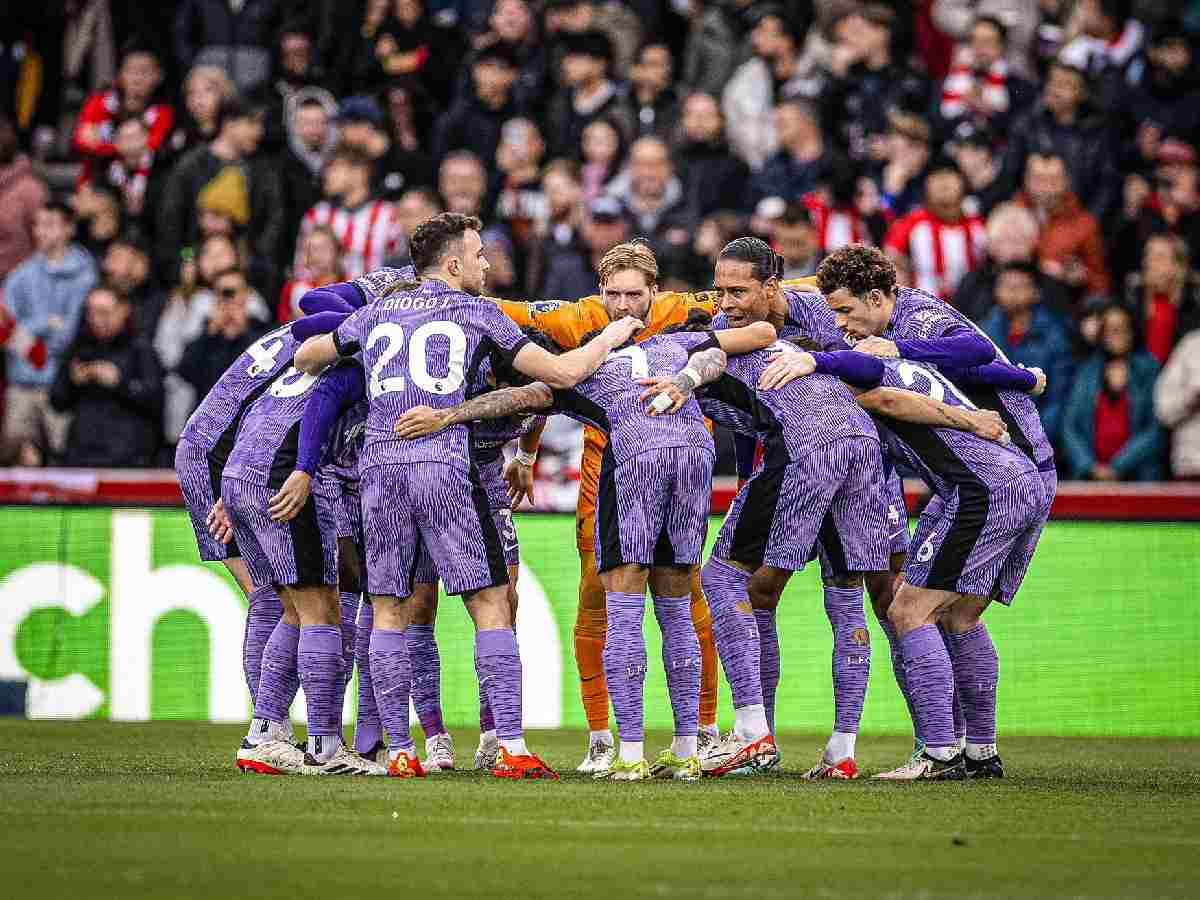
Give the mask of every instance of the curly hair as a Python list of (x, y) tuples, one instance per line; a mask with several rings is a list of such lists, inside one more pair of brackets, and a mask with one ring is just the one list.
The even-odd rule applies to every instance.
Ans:
[(897, 283), (897, 275), (894, 263), (884, 252), (874, 247), (862, 244), (854, 244), (843, 247), (829, 255), (818, 267), (817, 280), (819, 289), (826, 297), (843, 288), (856, 297), (861, 297), (873, 289), (887, 294), (893, 293)]
[(461, 241), (465, 232), (472, 230), (478, 232), (482, 230), (482, 223), (478, 217), (446, 212), (437, 215), (423, 223), (414, 230), (409, 242), (410, 255), (416, 272), (420, 274), (436, 266), (446, 254), (452, 243)]
[(656, 286), (658, 279), (658, 264), (653, 251), (645, 241), (638, 239), (632, 241), (616, 244), (604, 254), (598, 268), (599, 280), (602, 287), (614, 275), (620, 270), (631, 269), (642, 274), (648, 287)]

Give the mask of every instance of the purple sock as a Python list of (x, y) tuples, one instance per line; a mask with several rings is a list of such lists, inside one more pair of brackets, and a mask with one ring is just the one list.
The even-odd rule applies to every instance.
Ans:
[(382, 741), (382, 729), (375, 699), (370, 664), (370, 645), (373, 622), (373, 610), (371, 604), (364, 600), (359, 609), (356, 629), (355, 654), (359, 677), (358, 690), (358, 703), (354, 741), (355, 752), (367, 753)]
[[(966, 721), (963, 707), (964, 701), (959, 691), (956, 677), (955, 691), (952, 708), (955, 736), (957, 740), (962, 741), (966, 731)], [(939, 622), (938, 627), (948, 654), (953, 664), (954, 653), (949, 632)]]
[(353, 676), (355, 656), (356, 630), (357, 613), (361, 597), (360, 593), (340, 592), (340, 626), (342, 634), (343, 659), (344, 663), (345, 679), (348, 685)]
[(939, 749), (957, 747), (957, 742), (954, 734), (952, 710), (954, 691), (954, 678), (950, 660), (938, 629), (936, 625), (924, 625), (905, 635), (901, 640), (905, 672), (917, 718), (918, 736), (930, 748)]
[(495, 723), (496, 732), (498, 740), (518, 740), (523, 736), (522, 717), (522, 668), (515, 633), (512, 629), (494, 629), (476, 632), (475, 655), (479, 683), (486, 689)]
[(407, 638), (412, 671), (412, 698), (420, 724), (427, 738), (445, 732), (440, 701), (440, 656), (434, 633), (434, 624), (424, 625), (411, 624), (405, 632)]
[(248, 606), (243, 648), (243, 664), (247, 687), (253, 701), (257, 697), (264, 651), (277, 624), (282, 618), (283, 608), (273, 585), (255, 588), (248, 596)]
[(691, 614), (690, 595), (676, 598), (654, 598), (655, 615), (662, 635), (662, 657), (674, 719), (674, 732), (675, 736), (692, 737), (699, 733), (699, 699), (701, 664), (700, 648)]
[(760, 659), (760, 676), (766, 717), (771, 734), (775, 734), (775, 706), (777, 689), (780, 679), (780, 650), (776, 619), (776, 610), (754, 609), (754, 615), (759, 637)]
[(301, 630), (298, 626), (288, 624), (281, 619), (274, 628), (263, 653), (260, 680), (255, 705), (255, 717), (282, 723), (289, 721), (289, 710), (299, 688), (299, 680), (297, 662), (297, 651)]
[(848, 588), (824, 586), (824, 605), (833, 633), (832, 673), (835, 698), (835, 732), (853, 734), (858, 733), (870, 671), (871, 648), (865, 617), (862, 587)]
[(987, 628), (980, 622), (976, 627), (962, 634), (947, 634), (957, 693), (965, 714), (965, 737), (971, 744), (994, 744), (996, 740), (996, 691), (999, 672), (998, 655)]
[(898, 687), (906, 704), (913, 727), (913, 734), (917, 733), (917, 721), (905, 673), (901, 643), (892, 624), (886, 617), (878, 621), (889, 641), (891, 661), (894, 676)]
[(645, 595), (610, 591), (606, 593), (607, 615), (606, 641), (602, 656), (604, 672), (621, 740), (628, 741), (644, 741), (644, 700), (643, 695), (647, 661), (643, 630)]
[(309, 737), (340, 735), (342, 704), (345, 686), (342, 650), (342, 633), (339, 625), (311, 625), (301, 627), (298, 648), (298, 668), (307, 703), (307, 729)]
[(371, 634), (369, 655), (370, 659), (371, 678), (382, 724), (387, 731), (389, 751), (402, 750), (412, 752), (414, 748), (409, 725), (409, 711), (411, 688), (411, 668), (406, 637), (403, 631), (375, 629)]
[(729, 683), (735, 708), (763, 704), (763, 695), (760, 668), (759, 637), (748, 594), (749, 573), (714, 557), (702, 569), (702, 582), (704, 593), (709, 602), (712, 616), (714, 638), (719, 657)]

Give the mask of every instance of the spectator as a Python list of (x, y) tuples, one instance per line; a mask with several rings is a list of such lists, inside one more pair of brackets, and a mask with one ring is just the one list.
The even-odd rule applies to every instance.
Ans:
[(1147, 351), (1164, 366), (1181, 336), (1200, 327), (1200, 275), (1189, 270), (1187, 245), (1178, 236), (1159, 232), (1144, 243), (1142, 271), (1130, 275), (1126, 283), (1125, 299), (1129, 308), (1142, 311)]
[(754, 170), (758, 170), (778, 146), (773, 113), (777, 101), (799, 93), (799, 88), (791, 83), (800, 73), (798, 40), (780, 8), (768, 4), (759, 14), (749, 37), (754, 56), (739, 66), (721, 92), (722, 107), (734, 151)]
[(980, 265), (985, 255), (986, 237), (983, 219), (963, 213), (965, 182), (962, 174), (951, 160), (943, 158), (929, 167), (925, 182), (925, 203), (894, 223), (887, 234), (884, 247), (892, 254), (907, 257), (916, 277), (915, 286), (949, 302), (963, 276)]
[(1194, 330), (1184, 335), (1172, 353), (1154, 387), (1154, 403), (1157, 416), (1162, 425), (1172, 430), (1171, 439), (1171, 471), (1174, 478), (1200, 480), (1200, 330)]
[(808, 208), (801, 201), (792, 201), (786, 206), (783, 214), (775, 224), (773, 231), (773, 247), (785, 260), (783, 279), (792, 279), (814, 275), (822, 257), (820, 253), (818, 233)]
[(174, 108), (157, 96), (164, 76), (156, 51), (136, 43), (124, 51), (116, 82), (111, 89), (91, 96), (83, 107), (74, 133), (73, 144), (76, 151), (84, 157), (83, 179), (88, 180), (118, 152), (114, 139), (117, 121), (133, 116), (142, 118), (148, 132), (147, 145), (150, 152), (156, 152), (165, 144), (174, 127)]
[(342, 259), (343, 255), (342, 244), (333, 229), (327, 225), (319, 225), (309, 231), (298, 250), (300, 262), (296, 271), (305, 273), (303, 278), (298, 277), (286, 283), (281, 294), (276, 317), (279, 322), (286, 323), (304, 316), (299, 306), (300, 299), (310, 290), (347, 279)]
[(117, 152), (108, 165), (97, 173), (97, 179), (120, 198), (123, 220), (137, 224), (149, 233), (154, 232), (154, 217), (160, 201), (165, 174), (149, 144), (150, 132), (142, 117), (128, 116), (116, 122), (113, 141)]
[(1035, 153), (1062, 157), (1075, 195), (1099, 221), (1114, 202), (1117, 181), (1116, 156), (1109, 125), (1103, 114), (1090, 104), (1087, 76), (1084, 72), (1059, 61), (1051, 66), (1039, 100), (1028, 112), (1013, 123), (1004, 164), (1006, 184), (1015, 188), (1025, 172), (1028, 158)]
[(993, 153), (995, 140), (991, 131), (985, 126), (979, 126), (969, 121), (962, 121), (955, 129), (947, 144), (947, 149), (966, 179), (967, 195), (964, 202), (964, 209), (968, 214), (986, 217), (996, 205), (1008, 197), (1008, 188), (1001, 178), (1001, 168)]
[(435, 167), (425, 139), (431, 130), (428, 96), (414, 79), (402, 79), (391, 82), (385, 91), (386, 109), (384, 130), (367, 122), (364, 146), (374, 162), (373, 191), (386, 199), (396, 199), (409, 187), (432, 186), (435, 180)]
[(519, 72), (513, 91), (514, 101), (518, 107), (527, 110), (542, 109), (547, 92), (549, 77), (547, 51), (539, 36), (536, 22), (528, 0), (497, 0), (492, 9), (489, 19), (490, 32), (484, 37), (486, 42), (499, 41), (513, 51), (518, 62)]
[(581, 175), (585, 199), (590, 200), (605, 193), (608, 184), (618, 173), (625, 154), (624, 145), (619, 129), (610, 119), (598, 119), (586, 125), (581, 138), (580, 156), (582, 160)]
[(1144, 169), (1155, 165), (1162, 142), (1171, 137), (1193, 143), (1200, 138), (1200, 76), (1193, 65), (1194, 56), (1188, 34), (1179, 20), (1171, 19), (1154, 26), (1144, 61), (1140, 61), (1131, 66), (1122, 106), (1126, 123), (1122, 130), (1125, 137), (1122, 158), (1125, 169)]
[(601, 257), (614, 245), (630, 238), (630, 218), (620, 202), (611, 197), (601, 197), (590, 202), (587, 216), (582, 227), (582, 245), (574, 252), (554, 253), (549, 262), (544, 283), (538, 296), (550, 299), (574, 299), (595, 293), (599, 285), (598, 267)]
[(681, 75), (682, 86), (685, 90), (703, 92), (718, 97), (741, 61), (739, 50), (744, 32), (744, 23), (733, 3), (717, 2), (696, 2), (688, 4), (689, 27), (686, 39)]
[(468, 96), (460, 99), (438, 120), (434, 142), (434, 157), (441, 161), (450, 150), (468, 149), (482, 159), (491, 160), (495, 158), (503, 123), (520, 112), (513, 101), (513, 90), (519, 71), (519, 65), (515, 51), (503, 43), (497, 42), (477, 50), (471, 65), (472, 90)]
[(536, 226), (526, 270), (526, 283), (531, 296), (548, 297), (544, 290), (547, 272), (558, 264), (557, 257), (564, 255), (587, 256), (580, 233), (585, 211), (582, 189), (577, 167), (568, 160), (555, 160), (546, 167), (542, 177), (542, 191), (546, 201), (546, 216)]
[(894, 110), (888, 114), (889, 128), (880, 147), (884, 163), (878, 182), (883, 206), (895, 216), (903, 216), (921, 204), (927, 169), (932, 153), (931, 143), (932, 133), (929, 122), (917, 113)]
[(746, 205), (746, 190), (749, 174), (747, 165), (732, 153), (724, 133), (724, 124), (719, 104), (715, 98), (707, 94), (693, 93), (685, 100), (682, 121), (682, 143), (674, 155), (683, 187), (684, 199), (688, 217), (693, 226), (706, 216), (720, 209), (737, 209)]
[(422, 0), (369, 0), (362, 35), (368, 45), (356, 54), (357, 75), (354, 88), (359, 91), (374, 91), (391, 79), (401, 77), (414, 77), (439, 104), (448, 105), (453, 92), (456, 66), (440, 64), (446, 60), (462, 60), (464, 49), (456, 30), (440, 26), (430, 18)]
[[(381, 267), (384, 260), (398, 251), (404, 240), (393, 204), (372, 196), (370, 189), (371, 165), (369, 158), (359, 150), (342, 145), (335, 152), (325, 169), (323, 180), (324, 199), (307, 212), (301, 224), (298, 247), (302, 248), (308, 233), (317, 226), (326, 225), (333, 229), (343, 249), (342, 264), (348, 278), (355, 278)], [(298, 252), (293, 268), (298, 277), (308, 278), (302, 253)]]
[(1071, 363), (1071, 341), (1068, 321), (1039, 294), (1039, 274), (1032, 262), (1011, 262), (995, 267), (995, 308), (979, 323), (983, 330), (1010, 361), (1026, 367), (1041, 369), (1047, 376), (1046, 389), (1036, 400), (1044, 429), (1051, 441), (1057, 443), (1060, 431), (1064, 403), (1070, 389)]
[(600, 32), (577, 33), (564, 36), (559, 90), (551, 100), (546, 116), (546, 130), (553, 157), (566, 156), (577, 151), (584, 128), (593, 121), (603, 118), (611, 120), (619, 129), (624, 139), (628, 140), (635, 131), (635, 118), (627, 99), (620, 92), (615, 82), (608, 77), (614, 54), (609, 39)]
[(4, 436), (11, 444), (42, 443), (55, 452), (61, 452), (66, 435), (67, 421), (50, 409), (49, 391), (78, 328), (85, 299), (96, 282), (96, 270), (91, 258), (81, 247), (71, 242), (75, 224), (74, 215), (69, 207), (59, 202), (48, 202), (35, 213), (33, 229), (36, 252), (13, 270), (4, 282), (4, 301), (16, 323), (32, 336), (45, 342), (48, 355), (45, 365), (38, 368), (12, 348), (8, 348)]
[(204, 333), (188, 344), (176, 369), (177, 373), (193, 387), (196, 397), (204, 397), (224, 372), (246, 348), (266, 332), (266, 327), (253, 322), (249, 315), (250, 286), (245, 276), (240, 270), (232, 269), (219, 274), (212, 282), (216, 299), (211, 308)]
[(647, 238), (657, 257), (663, 278), (678, 274), (687, 254), (692, 227), (680, 180), (674, 173), (672, 160), (666, 145), (660, 138), (645, 137), (632, 144), (627, 170), (610, 185), (610, 194), (622, 202), (632, 217), (637, 234)]
[(939, 109), (940, 117), (949, 123), (964, 119), (1005, 133), (1013, 116), (1021, 113), (1034, 102), (1036, 95), (1033, 85), (1011, 70), (1008, 58), (1008, 28), (997, 17), (981, 14), (974, 21), (967, 41), (956, 48), (951, 71), (943, 83)]
[(651, 39), (639, 49), (637, 59), (630, 72), (631, 96), (636, 117), (636, 136), (654, 135), (669, 139), (679, 121), (679, 98), (673, 86), (673, 60), (670, 49), (665, 43)]
[(1109, 225), (1108, 256), (1116, 276), (1122, 279), (1141, 264), (1141, 248), (1150, 235), (1163, 231), (1170, 231), (1184, 238), (1191, 250), (1191, 268), (1200, 268), (1200, 171), (1197, 167), (1197, 155), (1194, 147), (1176, 139), (1170, 138), (1161, 143), (1157, 152), (1158, 164), (1152, 186), (1142, 175), (1135, 173), (1126, 176), (1121, 218)]
[(65, 466), (116, 468), (153, 466), (162, 440), (163, 371), (151, 345), (136, 329), (130, 301), (109, 286), (97, 286), (88, 293), (84, 322), (59, 371), (49, 399), (58, 412), (74, 414), (62, 462)]
[(79, 229), (78, 242), (93, 260), (103, 257), (109, 244), (121, 231), (121, 199), (107, 184), (79, 186), (71, 199), (71, 204), (75, 212)]
[(102, 268), (105, 284), (131, 303), (132, 322), (136, 333), (149, 339), (154, 335), (167, 301), (165, 293), (150, 279), (151, 259), (149, 247), (138, 232), (131, 230), (120, 235), (110, 244), (102, 261)]
[(877, 154), (876, 146), (889, 127), (888, 113), (895, 107), (913, 110), (927, 108), (931, 91), (927, 81), (894, 56), (895, 12), (879, 3), (853, 8), (838, 19), (834, 27), (837, 39), (831, 61), (833, 79), (822, 97), (824, 132), (832, 137), (840, 149), (856, 161), (866, 161)]
[[(592, 0), (548, 0), (544, 5), (544, 24), (548, 36), (556, 40), (560, 50), (563, 44), (568, 44), (572, 36), (588, 32), (597, 32), (606, 37), (612, 50), (611, 59), (617, 72), (629, 72), (634, 63), (642, 37), (642, 24), (638, 16), (623, 4), (615, 2), (596, 2)], [(561, 56), (554, 62), (561, 63)]]
[(882, 200), (874, 180), (858, 174), (854, 165), (844, 158), (838, 158), (831, 166), (826, 182), (817, 190), (800, 199), (809, 210), (817, 229), (820, 252), (823, 256), (851, 243), (868, 243), (878, 245), (882, 240), (890, 222), (890, 215), (882, 209)]
[(1069, 477), (1099, 481), (1148, 481), (1161, 479), (1164, 474), (1165, 434), (1155, 417), (1153, 393), (1160, 367), (1151, 355), (1137, 348), (1134, 316), (1128, 309), (1112, 304), (1101, 316), (1099, 350), (1078, 370), (1064, 412), (1062, 443)]
[(1026, 167), (1025, 188), (1016, 200), (1032, 211), (1040, 224), (1038, 251), (1039, 264), (1044, 273), (1062, 282), (1076, 291), (1092, 295), (1109, 296), (1111, 283), (1104, 258), (1104, 249), (1098, 223), (1070, 189), (1066, 165), (1062, 156), (1052, 152), (1030, 154)]
[(447, 155), (440, 166), (438, 184), (444, 207), (447, 211), (468, 215), (485, 217), (483, 213), (487, 190), (487, 176), (480, 159), (468, 150), (459, 150)]
[(1032, 78), (1035, 74), (1032, 52), (1037, 30), (1041, 21), (1052, 22), (1053, 17), (1047, 8), (1058, 4), (1061, 0), (935, 0), (931, 8), (932, 23), (941, 32), (957, 40), (965, 41), (970, 40), (976, 21), (981, 17), (991, 17), (1002, 23), (1006, 30), (1006, 58), (1013, 72), (1024, 78)]
[(1116, 80), (1141, 49), (1145, 31), (1140, 22), (1132, 18), (1132, 0), (1077, 0), (1068, 28), (1068, 39), (1058, 58), (1078, 69)]
[(304, 20), (297, 19), (284, 24), (275, 41), (276, 61), (274, 75), (267, 89), (267, 94), (263, 146), (269, 152), (276, 153), (284, 149), (287, 139), (290, 120), (288, 113), (290, 99), (299, 92), (321, 86), (323, 73), (315, 54), (315, 37)]
[(179, 155), (215, 138), (219, 124), (222, 105), (233, 98), (235, 91), (233, 83), (220, 67), (212, 65), (199, 65), (190, 70), (184, 84), (184, 107), (180, 122), (170, 141), (170, 150), (173, 155)]
[(406, 239), (410, 237), (417, 227), (424, 222), (444, 211), (439, 198), (433, 190), (428, 188), (415, 188), (404, 193), (397, 202), (397, 216)]
[(331, 122), (337, 111), (336, 100), (322, 88), (307, 87), (296, 91), (287, 102), (287, 145), (279, 164), (282, 195), (286, 204), (284, 241), (278, 258), (281, 263), (292, 259), (295, 251), (295, 238), (304, 214), (320, 200), (323, 170), (333, 155), (339, 137)]
[[(541, 169), (545, 148), (545, 143), (536, 125), (529, 119), (519, 118), (505, 123), (496, 159), (498, 171), (494, 189), (498, 192), (495, 217), (505, 226), (514, 245), (515, 261), (520, 265), (528, 251), (535, 226), (546, 217), (546, 201), (541, 189)], [(593, 123), (589, 129), (598, 127), (600, 123)]]
[(694, 288), (711, 286), (717, 261), (720, 253), (726, 244), (745, 231), (745, 223), (742, 217), (732, 211), (720, 211), (705, 218), (696, 229), (688, 257), (687, 279)]
[(272, 162), (253, 158), (262, 136), (261, 112), (235, 98), (223, 106), (217, 136), (210, 142), (195, 148), (180, 159), (166, 181), (158, 217), (158, 261), (168, 282), (178, 281), (180, 249), (190, 245), (199, 237), (197, 200), (204, 187), (222, 176), (230, 182), (248, 213), (248, 236), (255, 256), (262, 260), (273, 260), (282, 240), (286, 211), (277, 172)]
[(519, 282), (515, 259), (514, 245), (503, 227), (494, 226), (484, 230), (481, 236), (483, 249), (489, 264), (486, 286), (488, 296), (506, 299), (521, 299), (523, 293)]
[(777, 105), (773, 114), (779, 149), (766, 160), (761, 170), (752, 176), (750, 195), (755, 204), (764, 197), (775, 196), (791, 201), (815, 190), (828, 174), (831, 157), (820, 129), (819, 117), (815, 108), (802, 100), (789, 100)]
[(0, 282), (35, 251), (34, 226), (36, 211), (43, 206), (48, 198), (48, 192), (42, 181), (34, 175), (29, 158), (18, 152), (17, 133), (12, 121), (0, 111)]
[(175, 57), (184, 66), (213, 65), (228, 73), (240, 93), (245, 94), (266, 83), (271, 73), (271, 54), (268, 49), (283, 20), (284, 0), (244, 0), (234, 3), (223, 0), (183, 0), (176, 15), (174, 26)]

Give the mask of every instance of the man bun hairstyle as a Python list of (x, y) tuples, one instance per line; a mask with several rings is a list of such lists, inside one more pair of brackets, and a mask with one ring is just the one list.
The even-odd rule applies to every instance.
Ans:
[(754, 279), (763, 282), (773, 278), (782, 278), (785, 262), (784, 258), (773, 250), (765, 241), (756, 237), (745, 236), (737, 238), (725, 245), (718, 257), (718, 261), (743, 262), (751, 264)]
[(897, 277), (895, 265), (886, 253), (874, 247), (863, 244), (852, 244), (841, 248), (825, 258), (817, 269), (817, 280), (819, 289), (826, 297), (843, 288), (856, 297), (861, 297), (872, 290), (878, 290), (885, 294), (891, 294), (896, 287)]
[(642, 274), (648, 287), (656, 286), (659, 272), (657, 260), (648, 243), (641, 239), (616, 244), (605, 253), (601, 260), (598, 269), (600, 286), (605, 285), (619, 270), (631, 269)]
[(482, 222), (478, 217), (446, 212), (437, 215), (423, 223), (414, 230), (409, 242), (410, 255), (416, 272), (420, 274), (436, 267), (441, 261), (455, 242), (460, 242), (467, 231), (482, 232)]

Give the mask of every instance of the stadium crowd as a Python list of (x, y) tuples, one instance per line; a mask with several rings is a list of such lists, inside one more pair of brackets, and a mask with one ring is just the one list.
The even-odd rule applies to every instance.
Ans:
[(1039, 407), (1065, 477), (1109, 481), (1200, 477), (1200, 4), (1146, 0), (789, 0), (167, 0), (149, 7), (129, 0), (70, 0), (20, 12), (0, 26), (0, 336), (6, 345), (2, 462), (15, 465), (168, 466), (186, 417), (239, 352), (278, 323), (293, 320), (306, 290), (407, 261), (407, 234), (442, 209), (482, 217), (491, 296), (570, 300), (597, 293), (597, 262), (612, 244), (643, 235), (656, 253), (663, 288), (694, 291), (710, 286), (716, 253), (736, 234), (760, 234), (787, 260), (786, 278), (813, 274), (823, 256), (853, 241), (880, 245), (897, 260), (903, 283), (923, 288), (966, 313), (1012, 360), (1049, 374)]

